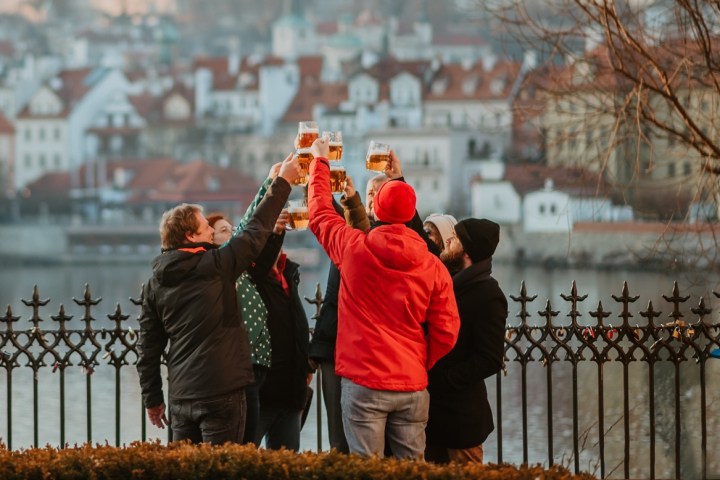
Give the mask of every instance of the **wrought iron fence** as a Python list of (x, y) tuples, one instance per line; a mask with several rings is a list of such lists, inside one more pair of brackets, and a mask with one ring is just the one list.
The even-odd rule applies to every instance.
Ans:
[[(711, 359), (720, 346), (720, 323), (710, 321), (711, 310), (701, 296), (694, 307), (675, 283), (670, 294), (661, 296), (670, 308), (663, 323), (660, 310), (650, 301), (636, 319), (631, 308), (640, 297), (631, 295), (627, 284), (612, 299), (618, 307), (614, 313), (605, 309), (601, 301), (591, 310), (580, 309), (587, 296), (579, 294), (574, 281), (569, 294), (559, 296), (569, 309), (564, 317), (549, 301), (533, 315), (531, 305), (538, 296), (528, 294), (524, 281), (517, 296), (513, 295), (506, 333), (504, 370), (489, 383), (496, 420), (496, 431), (486, 444), (486, 452), (495, 448), (496, 462), (508, 461), (508, 444), (521, 445), (522, 462), (564, 463), (577, 472), (585, 468), (580, 458), (588, 449), (597, 474), (603, 478), (612, 476), (657, 478), (656, 466), (660, 457), (672, 464), (670, 475), (683, 479), (684, 448), (699, 441), (699, 465), (693, 467), (691, 476), (705, 478), (720, 474), (717, 450), (720, 413), (720, 360)], [(48, 321), (40, 311), (49, 304), (35, 287), (30, 300), (20, 300), (33, 311), (27, 320), (14, 315), (10, 305), (0, 321), (0, 366), (6, 375), (6, 435), (1, 435), (8, 448), (13, 448), (13, 373), (20, 368), (32, 370), (32, 421), (34, 446), (39, 444), (40, 412), (37, 373), (48, 369), (59, 376), (59, 445), (65, 445), (67, 404), (65, 375), (67, 368), (80, 366), (85, 376), (86, 441), (93, 442), (92, 392), (94, 371), (99, 368), (114, 368), (114, 393), (115, 445), (121, 445), (121, 370), (137, 363), (136, 332), (126, 323), (130, 317), (117, 304), (113, 313), (106, 315), (109, 328), (92, 328), (101, 298), (94, 299), (87, 284), (82, 299), (72, 299), (84, 312), (78, 319), (84, 328), (68, 328), (74, 316), (66, 314), (63, 304), (56, 315), (50, 315), (54, 328), (44, 328)], [(622, 425), (621, 453), (608, 455), (608, 444), (617, 425)], [(144, 409), (137, 394), (137, 413), (141, 441), (147, 437)], [(539, 407), (545, 410), (544, 439), (540, 440), (534, 430), (540, 430), (537, 416), (530, 413)], [(621, 406), (608, 420), (608, 413), (616, 407), (606, 404), (606, 396), (619, 394)], [(557, 423), (569, 424), (569, 446), (564, 447)], [(557, 415), (557, 405), (569, 393), (570, 407)], [(321, 409), (317, 404), (318, 449), (321, 445)], [(699, 428), (689, 427), (686, 418), (699, 413)], [(618, 365), (622, 374), (608, 379), (605, 372)], [(664, 451), (672, 450), (671, 455), (657, 454), (659, 431)], [(648, 451), (646, 469), (638, 453), (642, 447)], [(519, 398), (519, 423), (511, 403)], [(597, 409), (594, 414), (585, 415), (588, 404)], [(630, 394), (637, 389), (642, 393), (639, 401)], [(580, 319), (585, 311), (592, 320)], [(143, 300), (129, 299), (138, 306)], [(519, 396), (507, 391), (511, 387)]]

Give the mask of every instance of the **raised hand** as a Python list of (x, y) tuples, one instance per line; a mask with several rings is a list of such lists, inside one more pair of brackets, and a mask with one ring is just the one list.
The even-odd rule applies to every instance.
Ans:
[(389, 160), (386, 165), (384, 172), (387, 177), (391, 179), (395, 179), (399, 178), (403, 176), (400, 161), (393, 150), (390, 150), (389, 156)]
[[(272, 166), (269, 172), (268, 177), (274, 180), (278, 175), (282, 164), (282, 162), (278, 162)], [(292, 152), (289, 156), (289, 158), (293, 156)]]
[(311, 147), (311, 152), (314, 158), (320, 158), (318, 157), (328, 158), (329, 150), (329, 140), (325, 137), (318, 137), (313, 143)]
[(345, 197), (349, 199), (350, 198), (354, 196), (356, 192), (356, 189), (350, 176), (351, 175), (346, 175), (346, 185), (344, 191)]
[(279, 170), (278, 175), (283, 178), (287, 181), (292, 185), (301, 175), (301, 171), (299, 163), (296, 157), (291, 153), (282, 163)]

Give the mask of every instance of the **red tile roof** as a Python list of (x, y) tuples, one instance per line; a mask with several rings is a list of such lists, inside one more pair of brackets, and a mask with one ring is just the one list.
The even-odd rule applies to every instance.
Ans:
[[(497, 61), (490, 70), (486, 71), (480, 61), (468, 68), (460, 64), (455, 63), (442, 65), (435, 74), (426, 91), (426, 101), (464, 100), (473, 99), (478, 100), (505, 99), (509, 97), (520, 70), (521, 64), (517, 62), (507, 61)], [(500, 91), (494, 91), (494, 82), (502, 82)], [(439, 83), (444, 87), (436, 90), (433, 86)]]
[(352, 75), (367, 74), (382, 82), (386, 82), (401, 73), (406, 72), (419, 78), (422, 80), (430, 66), (431, 62), (423, 60), (409, 61), (402, 61), (390, 56), (381, 59), (368, 69), (362, 69), (357, 71)]
[(325, 84), (315, 81), (302, 83), (295, 97), (290, 104), (281, 121), (286, 123), (303, 121), (312, 119), (313, 107), (318, 104), (324, 105), (327, 109), (332, 110), (337, 109), (342, 101), (346, 100), (348, 96), (347, 84), (343, 83)]
[(478, 36), (472, 35), (449, 34), (445, 35), (437, 35), (433, 37), (432, 44), (438, 46), (481, 46), (486, 45), (485, 40)]
[[(257, 182), (234, 169), (215, 165), (199, 160), (188, 163), (181, 163), (171, 158), (157, 158), (153, 159), (130, 159), (108, 162), (106, 169), (106, 184), (113, 184), (115, 172), (122, 168), (130, 174), (128, 183), (123, 187), (129, 194), (128, 203), (167, 202), (175, 203), (188, 202), (225, 202), (236, 201), (248, 205), (258, 189)], [(71, 175), (67, 172), (52, 172), (44, 175), (27, 187), (34, 197), (51, 198), (67, 198), (71, 187)], [(82, 166), (78, 173), (81, 188), (86, 188), (86, 166)]]
[(63, 111), (57, 115), (34, 115), (30, 113), (29, 105), (24, 108), (18, 116), (21, 118), (36, 117), (40, 116), (47, 117), (63, 118), (69, 115), (74, 107), (92, 88), (107, 72), (106, 70), (94, 70), (90, 68), (63, 70), (46, 84), (61, 100), (64, 106)]
[(330, 35), (334, 34), (338, 32), (338, 27), (337, 22), (333, 21), (327, 22), (321, 22), (316, 24), (316, 32), (322, 35)]
[(229, 70), (230, 61), (228, 57), (200, 57), (195, 59), (193, 63), (193, 71), (203, 68), (207, 69), (213, 74), (213, 90), (221, 91), (234, 90), (238, 84), (238, 80), (242, 74), (251, 75), (252, 82), (244, 86), (244, 90), (254, 90), (258, 88), (259, 70), (262, 66), (273, 65), (280, 65), (284, 64), (284, 60), (277, 57), (268, 56), (256, 61), (252, 56), (247, 56), (240, 59), (237, 72), (232, 74)]
[(505, 169), (505, 180), (511, 182), (519, 194), (523, 196), (530, 192), (543, 189), (547, 179), (552, 179), (555, 190), (581, 196), (589, 196), (608, 195), (609, 188), (601, 175), (580, 168), (550, 167), (544, 165), (528, 164), (506, 164)]
[(14, 56), (15, 52), (15, 44), (8, 40), (0, 40), (0, 56), (10, 57)]

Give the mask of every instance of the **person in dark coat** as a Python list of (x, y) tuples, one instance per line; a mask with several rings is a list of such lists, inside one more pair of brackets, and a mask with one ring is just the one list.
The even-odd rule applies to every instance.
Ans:
[(170, 346), (167, 355), (169, 401), (174, 441), (185, 439), (221, 444), (227, 441), (241, 442), (245, 420), (244, 387), (253, 381), (248, 340), (238, 309), (235, 290), (235, 280), (255, 259), (262, 250), (291, 191), (291, 185), (299, 173), (297, 161), (291, 158), (283, 163), (280, 172), (243, 232), (221, 249), (213, 244), (214, 231), (197, 205), (183, 204), (164, 213), (160, 230), (163, 253), (153, 261), (153, 275), (144, 287), (141, 317), (137, 367), (144, 405), (152, 424), (161, 428), (168, 424), (165, 408), (161, 370), (161, 357), (169, 341)]
[(454, 229), (455, 234), (448, 239), (441, 258), (450, 271), (458, 271), (453, 277), (453, 286), (461, 321), (459, 336), (455, 347), (429, 371), (430, 410), (426, 433), (427, 441), (426, 459), (442, 463), (450, 461), (483, 463), (483, 443), (494, 428), (492, 413), (488, 402), (485, 379), (497, 373), (503, 365), (505, 325), (508, 313), (507, 300), (496, 280), (491, 276), (491, 259), (499, 241), (499, 226), (490, 220), (469, 218), (458, 222)]
[(306, 314), (299, 295), (299, 265), (288, 259), (282, 248), (288, 216), (284, 212), (278, 221), (275, 231), (257, 261), (250, 269), (250, 274), (267, 308), (267, 324), (270, 334), (272, 356), (271, 365), (260, 391), (260, 411), (255, 443), (259, 445), (265, 437), (266, 448), (275, 449), (285, 448), (299, 451), (303, 411), (306, 404), (311, 372), (308, 360), (309, 328)]

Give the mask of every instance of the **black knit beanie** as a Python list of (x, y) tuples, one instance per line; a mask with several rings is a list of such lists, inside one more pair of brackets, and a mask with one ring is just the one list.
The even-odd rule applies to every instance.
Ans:
[(460, 221), (454, 227), (456, 235), (468, 255), (473, 263), (492, 257), (499, 242), (499, 233), (500, 229), (499, 225), (489, 220), (485, 219), (468, 218)]

